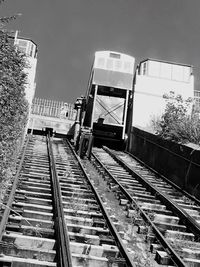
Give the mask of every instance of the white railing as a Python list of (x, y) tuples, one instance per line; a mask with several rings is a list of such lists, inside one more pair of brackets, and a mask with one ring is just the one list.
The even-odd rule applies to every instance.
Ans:
[(43, 116), (58, 118), (71, 120), (75, 120), (76, 115), (76, 111), (73, 104), (62, 102), (64, 101), (57, 101), (44, 99), (38, 98), (34, 98), (33, 101), (31, 110), (31, 114)]

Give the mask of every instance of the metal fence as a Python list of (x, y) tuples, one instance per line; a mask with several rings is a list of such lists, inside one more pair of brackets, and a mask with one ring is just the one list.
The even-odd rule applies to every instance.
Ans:
[(33, 114), (43, 116), (58, 118), (71, 120), (75, 120), (76, 114), (76, 110), (74, 110), (74, 105), (72, 104), (66, 103), (62, 101), (47, 100), (47, 99), (34, 98), (33, 101), (31, 110), (31, 114)]

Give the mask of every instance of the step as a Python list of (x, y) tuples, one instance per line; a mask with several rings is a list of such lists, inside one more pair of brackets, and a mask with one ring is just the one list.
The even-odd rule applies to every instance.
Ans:
[(170, 216), (161, 214), (154, 214), (154, 222), (161, 222), (165, 223), (166, 221), (166, 223), (177, 224), (179, 223), (179, 217), (174, 216)]
[(20, 178), (20, 182), (21, 180), (24, 181), (22, 180), (33, 181), (41, 181), (46, 182), (44, 183), (50, 182), (50, 175), (44, 174), (46, 175), (41, 174), (33, 175), (25, 173), (27, 174), (25, 174), (21, 173), (21, 177), (23, 178)]
[(30, 225), (35, 227), (46, 228), (53, 228), (54, 224), (54, 221), (45, 220), (33, 218), (29, 218), (20, 216), (17, 216), (13, 214), (9, 216), (9, 222), (12, 223), (17, 223), (21, 225), (25, 225), (29, 226)]
[(55, 267), (58, 265), (54, 262), (49, 262), (43, 261), (32, 259), (20, 258), (8, 256), (5, 256), (1, 255), (0, 259), (0, 263), (7, 262), (13, 264), (10, 266), (19, 267), (28, 267), (32, 266), (37, 267)]
[(23, 217), (34, 218), (34, 219), (49, 220), (51, 221), (53, 217), (53, 213), (47, 212), (41, 212), (37, 211), (25, 210), (24, 208), (23, 213)]
[(49, 168), (47, 166), (43, 167), (39, 164), (41, 164), (40, 160), (37, 164), (25, 162), (25, 163), (23, 167), (23, 171), (26, 170), (24, 171), (29, 171), (29, 170), (33, 172), (43, 172), (41, 173), (49, 172)]
[[(103, 257), (97, 257), (88, 255), (78, 254), (72, 254), (72, 266), (77, 267), (86, 266), (82, 264), (85, 262), (87, 263), (87, 267), (108, 267), (109, 261), (107, 258)], [(116, 265), (115, 265), (116, 267), (118, 266)]]
[(4, 255), (12, 257), (25, 258), (33, 259), (41, 261), (53, 262), (55, 261), (56, 251), (54, 250), (43, 250), (43, 252), (40, 248), (38, 249), (27, 249), (23, 248), (21, 249), (16, 247), (16, 246), (9, 244), (9, 246), (6, 242), (5, 245), (3, 242), (0, 247), (0, 251), (1, 259), (2, 255)]
[(71, 184), (71, 187), (78, 186), (84, 186), (83, 180), (79, 179), (79, 180), (74, 178), (70, 178), (69, 180), (65, 178), (59, 177), (59, 179), (60, 183), (70, 186)]
[(85, 191), (83, 190), (88, 190), (88, 187), (86, 185), (82, 184), (74, 185), (76, 184), (68, 184), (61, 182), (60, 184), (61, 188), (63, 188), (67, 190), (68, 189), (70, 191), (81, 190)]
[[(92, 203), (96, 204), (98, 202), (94, 199), (88, 198), (90, 199), (86, 198), (80, 198), (82, 199), (75, 197), (73, 199), (74, 202), (82, 202), (82, 204), (92, 204)], [(73, 201), (72, 200), (72, 198), (67, 196), (62, 196), (62, 200), (65, 202)]]
[(40, 197), (36, 198), (27, 196), (28, 197), (21, 197), (23, 198), (17, 197), (15, 197), (15, 198), (17, 202), (15, 203), (19, 203), (21, 201), (25, 201), (23, 202), (33, 204), (37, 205), (41, 205), (48, 206), (52, 205), (52, 200), (43, 198), (38, 198)]
[(188, 267), (200, 267), (200, 260), (199, 259), (185, 258), (183, 259), (185, 263), (186, 263)]
[(66, 224), (75, 224), (79, 225), (92, 226), (94, 221), (93, 219), (89, 218), (76, 217), (70, 216), (65, 215), (65, 220)]
[(149, 209), (151, 208), (147, 209), (145, 208), (144, 210), (151, 214), (160, 214), (170, 216), (173, 214), (172, 211), (168, 210), (154, 209)]
[(16, 246), (19, 248), (28, 249), (36, 249), (40, 248), (42, 250), (53, 250), (55, 246), (55, 240), (53, 239), (43, 238), (39, 237), (27, 236), (20, 234), (11, 232), (7, 233), (7, 232), (3, 234), (3, 236), (2, 241), (7, 242), (11, 242)]
[(68, 231), (78, 233), (92, 235), (98, 235), (96, 236), (103, 235), (107, 235), (109, 234), (109, 230), (106, 228), (96, 227), (92, 226), (88, 226), (72, 224), (67, 224), (67, 227)]
[(187, 241), (194, 241), (194, 234), (190, 233), (175, 231), (170, 230), (166, 230), (165, 235), (166, 238), (173, 238), (177, 240), (178, 239), (184, 240)]
[(196, 216), (197, 215), (192, 215), (192, 218), (198, 222), (199, 220), (200, 222), (200, 215)]
[(181, 206), (181, 207), (185, 209), (191, 209), (196, 210), (200, 212), (200, 206), (196, 206), (193, 204), (189, 204), (183, 203), (179, 205)]
[(13, 206), (23, 208), (23, 209), (27, 209), (33, 211), (48, 212), (50, 213), (53, 212), (53, 207), (51, 206), (40, 205), (21, 202), (17, 202), (13, 203)]
[(65, 191), (61, 189), (62, 196), (64, 197), (79, 198), (83, 199), (84, 198), (89, 198), (94, 199), (94, 194), (91, 192), (90, 191), (86, 192), (76, 192), (78, 191), (73, 192)]
[(21, 190), (17, 189), (16, 192), (16, 194), (20, 194), (28, 196), (36, 197), (40, 198), (42, 197), (46, 199), (52, 199), (52, 194), (48, 193), (38, 192), (37, 193), (33, 191)]
[(26, 188), (30, 187), (34, 187), (49, 188), (47, 189), (51, 188), (51, 185), (49, 181), (43, 182), (45, 181), (41, 180), (40, 181), (39, 183), (38, 180), (36, 181), (23, 181), (22, 183), (25, 187), (26, 185)]
[(149, 198), (154, 198), (154, 196), (152, 196), (150, 192), (146, 191), (137, 191), (139, 190), (136, 191), (131, 189), (127, 189), (127, 191), (134, 194), (135, 196)]
[(159, 229), (166, 230), (170, 229), (170, 230), (183, 232), (187, 230), (187, 227), (184, 225), (174, 224), (162, 222), (154, 222), (154, 223)]
[(40, 178), (42, 177), (37, 178), (36, 176), (36, 178), (24, 176), (20, 178), (20, 182), (24, 184), (24, 183), (28, 185), (33, 185), (33, 187), (35, 183), (40, 184), (40, 183), (44, 185), (50, 185), (50, 178), (46, 176), (47, 177), (44, 177)]
[(161, 204), (146, 203), (141, 203), (143, 202), (139, 203), (138, 203), (141, 208), (144, 209), (153, 209), (151, 210), (155, 209), (166, 210), (166, 206)]
[(187, 258), (196, 259), (200, 260), (200, 250), (195, 250), (190, 248), (186, 248), (182, 247), (184, 248), (180, 248), (176, 250), (179, 255), (183, 258)]
[(100, 244), (100, 240), (99, 236), (94, 235), (90, 235), (86, 234), (76, 233), (68, 231), (69, 238), (70, 240), (70, 244), (71, 242), (84, 243), (88, 243), (92, 245), (96, 245), (99, 246)]
[(76, 217), (89, 218), (103, 218), (103, 217), (102, 213), (98, 212), (91, 212), (80, 210), (68, 209), (64, 209), (64, 213), (68, 215)]
[(117, 247), (103, 244), (100, 246), (93, 245), (82, 243), (70, 242), (70, 250), (72, 254), (86, 254), (91, 256), (100, 257), (117, 257), (119, 253), (119, 251)]
[(149, 199), (142, 197), (140, 197), (132, 196), (133, 199), (138, 202), (155, 203), (154, 204), (158, 203), (157, 204), (161, 203), (160, 202), (160, 201), (156, 199)]
[(79, 211), (79, 209), (85, 211), (98, 211), (100, 209), (98, 205), (90, 204), (89, 205), (87, 204), (80, 203), (80, 201), (78, 202), (74, 202), (70, 201), (68, 202), (64, 201), (62, 202), (64, 209), (73, 208), (74, 210), (74, 205)]
[(185, 213), (186, 212), (191, 216), (195, 216), (200, 218), (200, 216), (199, 211), (191, 209), (186, 209), (184, 208)]
[(51, 191), (51, 190), (52, 189), (44, 187), (40, 186), (41, 187), (32, 186), (28, 186), (22, 189), (23, 190), (29, 192), (30, 191), (35, 193), (36, 194), (38, 193), (36, 192), (43, 193), (49, 194)]
[(34, 236), (48, 238), (54, 238), (55, 232), (54, 230), (50, 228), (46, 228), (36, 227), (29, 225), (29, 226), (14, 224), (7, 224), (6, 229), (6, 231), (13, 232), (14, 232), (25, 235), (30, 236)]
[(183, 240), (179, 239), (174, 239), (173, 237), (171, 238), (167, 238), (167, 240), (174, 248), (178, 247), (182, 248), (186, 248), (188, 247), (194, 251), (198, 250), (199, 252), (200, 250), (200, 242), (188, 241), (187, 239), (187, 243), (183, 238)]

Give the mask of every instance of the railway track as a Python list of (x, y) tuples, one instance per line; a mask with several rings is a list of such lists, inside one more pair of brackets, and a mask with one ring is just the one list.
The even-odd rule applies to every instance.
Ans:
[[(155, 257), (158, 263), (173, 266), (200, 266), (200, 219), (200, 205), (199, 201), (175, 185), (171, 182), (131, 156), (125, 153), (104, 148), (105, 149), (94, 148), (92, 160), (106, 179), (111, 189), (113, 189), (119, 199), (121, 205), (127, 205), (127, 216), (132, 217), (137, 217), (138, 213), (141, 217), (137, 220), (138, 228), (138, 232), (143, 233), (147, 232), (147, 238), (151, 244), (151, 251), (155, 253)], [(141, 225), (143, 220), (147, 222), (146, 226)]]
[(28, 139), (23, 152), (17, 173), (13, 181), (9, 186), (2, 205), (0, 229), (0, 266), (26, 267), (49, 266), (60, 266), (64, 267), (73, 266), (105, 267), (110, 266), (134, 266), (117, 232), (115, 223), (110, 219), (99, 196), (85, 172), (83, 167), (69, 143), (65, 142), (61, 139), (52, 139), (48, 133), (47, 137), (35, 136)]

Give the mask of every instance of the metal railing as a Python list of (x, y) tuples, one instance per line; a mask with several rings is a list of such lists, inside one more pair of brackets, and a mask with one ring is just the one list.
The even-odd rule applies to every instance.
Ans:
[(73, 104), (62, 102), (64, 101), (57, 101), (44, 99), (38, 98), (34, 98), (33, 101), (31, 109), (31, 114), (36, 115), (52, 117), (57, 118), (72, 120), (75, 120), (76, 115), (76, 111)]

